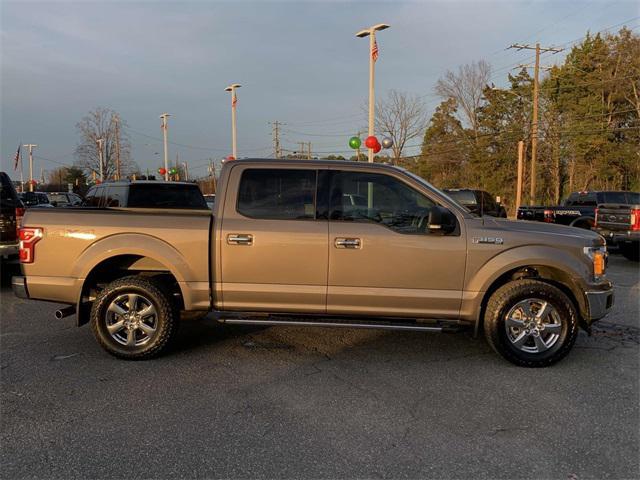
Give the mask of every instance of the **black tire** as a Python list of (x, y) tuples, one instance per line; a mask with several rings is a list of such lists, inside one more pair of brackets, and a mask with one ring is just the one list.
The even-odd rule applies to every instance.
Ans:
[[(528, 367), (547, 367), (557, 362), (566, 356), (572, 348), (577, 338), (579, 326), (578, 317), (574, 304), (561, 290), (554, 286), (538, 280), (524, 279), (511, 282), (501, 287), (493, 293), (488, 302), (484, 316), (484, 328), (485, 336), (490, 346), (498, 353), (509, 361), (519, 366)], [(548, 303), (553, 309), (553, 316), (561, 324), (548, 325), (557, 329), (557, 337), (553, 337), (549, 331), (535, 334), (535, 336), (547, 335), (549, 339), (554, 340), (549, 348), (541, 352), (523, 351), (522, 348), (533, 349), (539, 347), (524, 345), (520, 348), (515, 345), (508, 335), (516, 335), (519, 329), (509, 330), (506, 324), (507, 314), (518, 305), (531, 299), (538, 299)], [(534, 335), (526, 335), (524, 326), (521, 332), (527, 338), (526, 342), (535, 343)]]
[[(94, 335), (101, 347), (111, 354), (119, 358), (133, 360), (139, 360), (148, 359), (159, 355), (166, 350), (175, 336), (177, 329), (179, 317), (179, 312), (170, 300), (170, 295), (163, 290), (163, 285), (156, 280), (140, 276), (127, 276), (114, 281), (107, 285), (99, 294), (93, 303), (90, 316), (91, 327)], [(134, 340), (130, 346), (122, 344), (107, 330), (108, 324), (114, 317), (109, 317), (108, 309), (117, 299), (130, 294), (139, 296), (147, 303), (152, 305), (155, 309), (151, 320), (155, 331), (148, 335), (140, 329), (138, 333), (134, 331), (133, 336)], [(135, 345), (137, 335), (142, 336), (146, 335), (146, 343), (139, 345)]]
[(620, 243), (619, 246), (620, 253), (629, 260), (637, 262), (640, 261), (640, 242), (632, 242), (628, 243)]

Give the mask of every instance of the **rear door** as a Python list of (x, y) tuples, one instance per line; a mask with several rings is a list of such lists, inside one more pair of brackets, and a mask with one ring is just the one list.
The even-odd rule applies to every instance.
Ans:
[(318, 211), (318, 204), (322, 202), (316, 194), (319, 177), (326, 174), (326, 170), (313, 166), (264, 166), (238, 163), (229, 174), (224, 202), (222, 220), (218, 232), (217, 278), (215, 282), (216, 306), (228, 310), (238, 310), (322, 313), (326, 311), (327, 266), (328, 262), (328, 223), (325, 215)]
[[(459, 218), (457, 231), (446, 235), (430, 233), (426, 227), (429, 211), (437, 203), (400, 175), (362, 169), (357, 171), (340, 170), (331, 172), (329, 227), (329, 263), (327, 311), (333, 314), (362, 314), (381, 316), (454, 318), (458, 316), (461, 303), (466, 257), (466, 244), (463, 224)], [(355, 205), (345, 200), (355, 195), (367, 198), (366, 206)]]

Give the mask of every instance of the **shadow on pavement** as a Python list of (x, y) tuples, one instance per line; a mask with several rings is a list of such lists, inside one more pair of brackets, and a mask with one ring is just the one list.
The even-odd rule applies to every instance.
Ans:
[(10, 261), (2, 260), (0, 271), (0, 281), (1, 279), (0, 289), (4, 291), (11, 289), (11, 277), (17, 275), (21, 275), (20, 265), (18, 261), (8, 260)]

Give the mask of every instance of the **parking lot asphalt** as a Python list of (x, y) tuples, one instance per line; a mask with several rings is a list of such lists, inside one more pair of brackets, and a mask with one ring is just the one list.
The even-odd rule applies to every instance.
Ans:
[(582, 331), (570, 356), (547, 370), (514, 367), (492, 352), (483, 339), (473, 339), (470, 335), (285, 327), (258, 328), (221, 326), (211, 318), (183, 323), (174, 351), (158, 359), (142, 362), (117, 361), (99, 348), (88, 327), (76, 328), (74, 317), (54, 321), (55, 304), (14, 298), (8, 284), (15, 267), (3, 264), (0, 319), (1, 445), (0, 472), (1, 478), (426, 478), (639, 478), (640, 382), (639, 372), (640, 280), (638, 265), (613, 254), (608, 272), (617, 287), (614, 311), (597, 325), (591, 338)]

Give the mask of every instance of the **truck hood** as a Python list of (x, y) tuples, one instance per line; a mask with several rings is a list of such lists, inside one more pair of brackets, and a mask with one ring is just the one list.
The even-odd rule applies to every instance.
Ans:
[(478, 219), (484, 226), (480, 227), (494, 232), (492, 234), (498, 235), (498, 231), (504, 231), (507, 235), (511, 233), (518, 236), (522, 235), (527, 236), (539, 235), (550, 243), (561, 243), (586, 246), (600, 246), (605, 244), (604, 238), (595, 232), (575, 227), (539, 222), (520, 220), (510, 220), (498, 218), (483, 217)]

